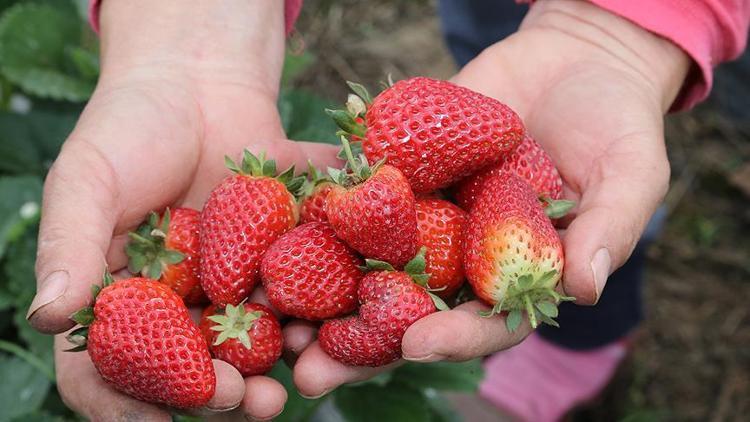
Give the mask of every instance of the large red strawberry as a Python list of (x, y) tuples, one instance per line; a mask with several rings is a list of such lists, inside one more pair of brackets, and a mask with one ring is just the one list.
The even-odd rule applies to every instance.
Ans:
[(214, 394), (216, 381), (213, 366), (207, 345), (198, 328), (193, 322), (181, 298), (166, 285), (150, 279), (134, 278), (114, 282), (106, 273), (102, 288), (94, 287), (94, 306), (77, 311), (71, 318), (83, 326), (70, 333), (67, 338), (76, 345), (75, 351), (87, 349), (93, 363), (102, 378), (117, 389), (138, 399), (179, 408), (192, 408), (204, 406)]
[(506, 323), (512, 332), (520, 324), (523, 311), (527, 314), (531, 325), (535, 328), (539, 321), (556, 325), (553, 318), (557, 316), (557, 302), (571, 299), (559, 295), (554, 289), (562, 274), (564, 259), (561, 241), (549, 218), (545, 214), (536, 193), (530, 185), (514, 174), (502, 172), (487, 179), (484, 184), (484, 190), (478, 195), (470, 213), (465, 233), (465, 248), (464, 263), (467, 277), (474, 291), (481, 300), (493, 306), (492, 313), (509, 311)]
[(527, 135), (522, 143), (512, 152), (506, 156), (497, 164), (485, 170), (480, 171), (458, 183), (454, 194), (457, 204), (466, 210), (470, 210), (472, 205), (479, 193), (484, 190), (484, 182), (488, 179), (497, 174), (504, 172), (514, 173), (530, 184), (538, 196), (545, 204), (547, 214), (555, 218), (560, 217), (572, 207), (573, 203), (569, 201), (560, 200), (562, 193), (562, 179), (552, 160), (539, 143)]
[(280, 324), (270, 309), (263, 305), (255, 303), (243, 303), (237, 306), (227, 305), (223, 310), (215, 305), (207, 306), (202, 315), (200, 328), (214, 357), (230, 363), (244, 376), (260, 375), (269, 371), (279, 359), (282, 352), (283, 338)]
[(297, 206), (293, 194), (299, 190), (305, 179), (293, 176), (293, 167), (276, 177), (276, 163), (271, 160), (266, 161), (263, 155), (256, 157), (246, 150), (240, 168), (227, 157), (227, 165), (235, 174), (224, 179), (211, 193), (202, 211), (200, 241), (202, 286), (211, 302), (220, 306), (239, 303), (247, 297), (258, 281), (260, 261), (267, 248), (280, 236), (294, 227), (297, 221)]
[(262, 261), (261, 274), (266, 294), (271, 305), (284, 314), (308, 320), (320, 320), (342, 316), (352, 312), (357, 306), (357, 287), (365, 273), (359, 268), (364, 262), (353, 250), (337, 237), (335, 232), (328, 223), (313, 222), (301, 225), (279, 238), (267, 251)]
[(330, 169), (331, 177), (337, 184), (330, 192), (327, 199), (326, 212), (330, 223), (337, 235), (349, 245), (367, 258), (385, 261), (399, 268), (411, 259), (417, 251), (417, 227), (414, 195), (405, 177), (398, 169), (380, 162), (371, 167), (364, 157), (354, 158), (347, 140), (342, 137), (343, 148), (346, 154), (351, 171)]
[(327, 222), (328, 220), (325, 209), (326, 202), (329, 192), (333, 189), (334, 185), (328, 177), (320, 173), (314, 166), (310, 165), (309, 174), (310, 180), (306, 180), (304, 188), (304, 193), (300, 205), (300, 224), (311, 222)]
[(126, 253), (129, 258), (129, 270), (134, 273), (157, 280), (171, 287), (188, 305), (199, 304), (206, 300), (200, 281), (199, 254), (200, 211), (188, 208), (176, 208), (171, 211), (168, 207), (162, 216), (152, 212), (144, 223), (134, 232), (130, 233), (130, 241), (126, 248)]
[(360, 306), (359, 315), (325, 321), (319, 330), (318, 339), (321, 347), (329, 356), (345, 364), (355, 366), (382, 366), (398, 360), (401, 356), (401, 342), (404, 334), (409, 326), (421, 318), (435, 311), (437, 305), (442, 309), (447, 309), (444, 303), (430, 294), (424, 287), (429, 276), (425, 274), (424, 250), (407, 264), (404, 271), (396, 271), (389, 265), (383, 262), (368, 260), (368, 266), (376, 270), (367, 274), (360, 284), (358, 291)]
[(418, 232), (420, 245), (426, 247), (426, 272), (430, 274), (429, 285), (435, 294), (443, 298), (447, 298), (457, 291), (464, 281), (463, 258), (463, 231), (467, 217), (466, 212), (457, 206), (447, 201), (439, 199), (419, 199), (416, 203)]
[(426, 192), (447, 186), (471, 174), (479, 169), (495, 163), (517, 146), (522, 140), (525, 130), (520, 117), (507, 106), (496, 100), (466, 88), (444, 81), (421, 77), (417, 77), (398, 82), (381, 93), (372, 101), (362, 85), (350, 84), (367, 108), (364, 125), (358, 123), (356, 119), (361, 116), (362, 107), (353, 107), (350, 100), (346, 111), (329, 111), (340, 128), (351, 135), (363, 137), (362, 148), (368, 159), (374, 162), (386, 158), (387, 162), (403, 172), (415, 192)]

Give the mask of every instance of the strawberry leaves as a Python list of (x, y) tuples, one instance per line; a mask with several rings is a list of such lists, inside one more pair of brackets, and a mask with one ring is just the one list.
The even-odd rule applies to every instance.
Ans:
[(304, 185), (306, 180), (305, 176), (295, 176), (295, 169), (293, 165), (281, 173), (277, 175), (277, 168), (275, 160), (267, 159), (264, 151), (258, 157), (248, 150), (244, 149), (242, 159), (239, 165), (232, 160), (229, 156), (225, 156), (225, 166), (231, 171), (239, 175), (255, 177), (266, 177), (275, 178), (285, 185), (287, 189), (295, 198), (299, 198), (303, 191)]
[(125, 251), (129, 259), (128, 269), (132, 272), (157, 281), (168, 266), (180, 263), (185, 259), (185, 255), (177, 250), (168, 249), (165, 244), (171, 219), (171, 212), (167, 207), (160, 221), (157, 213), (151, 212), (147, 220), (134, 232), (129, 233), (130, 241)]
[(248, 332), (252, 327), (256, 320), (263, 316), (261, 311), (247, 312), (243, 302), (236, 306), (231, 305), (227, 305), (223, 314), (218, 314), (208, 317), (209, 320), (217, 324), (211, 327), (210, 329), (219, 333), (213, 345), (217, 346), (230, 339), (235, 339), (246, 348), (249, 350), (252, 346)]

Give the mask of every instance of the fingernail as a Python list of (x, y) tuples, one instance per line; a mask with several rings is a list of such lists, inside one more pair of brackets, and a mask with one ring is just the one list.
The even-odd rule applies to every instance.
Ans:
[(41, 283), (38, 291), (29, 308), (26, 318), (28, 319), (32, 317), (34, 313), (44, 306), (56, 300), (64, 294), (69, 284), (69, 275), (67, 271), (63, 270), (59, 270), (48, 275)]
[(242, 402), (238, 402), (238, 403), (232, 405), (228, 407), (219, 408), (206, 406), (205, 409), (213, 413), (213, 412), (218, 413), (227, 412), (235, 409), (239, 407), (241, 403)]
[(611, 260), (610, 254), (606, 248), (601, 248), (595, 253), (591, 262), (591, 266), (594, 279), (597, 296), (596, 297), (597, 302), (600, 297), (610, 272)]
[(445, 357), (441, 355), (433, 353), (428, 354), (423, 356), (407, 356), (405, 355), (402, 357), (406, 360), (413, 362), (421, 362), (423, 363), (440, 361), (444, 359)]
[(311, 400), (317, 399), (322, 397), (329, 393), (331, 390), (329, 389), (325, 389), (321, 394), (314, 396), (308, 396), (301, 393), (299, 393), (303, 398)]
[(266, 418), (256, 418), (250, 415), (246, 415), (244, 416), (245, 420), (249, 421), (250, 422), (260, 422), (269, 421), (274, 419), (283, 413), (284, 409), (284, 407), (282, 407), (281, 411), (273, 415)]

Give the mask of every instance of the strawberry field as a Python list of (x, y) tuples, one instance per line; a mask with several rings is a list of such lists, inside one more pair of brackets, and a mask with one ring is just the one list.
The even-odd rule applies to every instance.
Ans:
[[(720, 70), (712, 98), (691, 112), (667, 117), (667, 139), (673, 179), (665, 201), (668, 222), (649, 251), (645, 290), (646, 321), (634, 337), (631, 353), (601, 396), (569, 417), (573, 421), (745, 420), (750, 411), (750, 309), (747, 305), (750, 290), (750, 162), (750, 54)], [(85, 0), (1, 0), (0, 5), (0, 314), (0, 421), (65, 421), (82, 419), (66, 407), (56, 390), (51, 337), (37, 333), (26, 323), (25, 314), (35, 292), (34, 266), (43, 179), (95, 86), (99, 70), (97, 38), (87, 24)], [(396, 80), (418, 75), (448, 79), (456, 68), (442, 42), (434, 2), (425, 0), (372, 2), (308, 0), (288, 46), (278, 107), (289, 139), (336, 143), (336, 126), (323, 111), (347, 99), (345, 80), (359, 81), (373, 89), (391, 73)], [(288, 391), (289, 399), (278, 421), (485, 421), (498, 420), (499, 414), (474, 394), (483, 375), (480, 361), (461, 363), (408, 364), (364, 382), (340, 388), (323, 398), (308, 400), (296, 393), (289, 368), (281, 361), (270, 372)], [(175, 415), (175, 420), (200, 420), (190, 416)]]

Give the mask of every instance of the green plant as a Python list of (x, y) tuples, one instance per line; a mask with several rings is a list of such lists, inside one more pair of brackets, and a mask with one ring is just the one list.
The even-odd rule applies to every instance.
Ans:
[[(86, 20), (84, 0), (0, 0), (0, 380), (0, 421), (73, 421), (82, 419), (64, 406), (55, 388), (52, 337), (36, 333), (26, 322), (25, 313), (35, 293), (34, 264), (43, 179), (94, 87), (98, 74), (97, 41)], [(481, 377), (481, 365), (474, 361), (462, 364), (408, 364), (368, 382), (341, 388), (326, 398), (308, 401), (297, 394), (292, 384), (290, 370), (283, 364), (278, 364), (270, 374), (286, 385), (290, 395), (284, 412), (277, 421), (300, 421), (308, 419), (327, 399), (346, 421), (389, 419), (393, 420), (430, 421), (454, 420), (455, 416), (439, 397), (439, 390), (473, 391)], [(279, 109), (289, 138), (336, 143), (335, 126), (322, 110), (333, 104), (309, 92), (287, 88), (315, 57), (306, 52), (303, 56), (289, 55), (284, 74), (285, 86), (279, 100)], [(179, 420), (196, 420), (180, 416)]]

